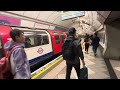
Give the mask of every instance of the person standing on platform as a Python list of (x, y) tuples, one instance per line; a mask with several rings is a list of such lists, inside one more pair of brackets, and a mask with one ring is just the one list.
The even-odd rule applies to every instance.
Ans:
[(88, 55), (89, 45), (90, 47), (90, 42), (91, 42), (88, 34), (87, 33), (84, 40), (85, 44), (85, 51)]
[(97, 35), (97, 34), (96, 32), (93, 36), (92, 41), (92, 47), (94, 54), (95, 57), (97, 54), (97, 47), (98, 49), (100, 39)]
[(19, 48), (14, 49), (11, 54), (10, 57), (11, 71), (13, 75), (13, 79), (31, 79), (31, 74), (29, 62), (27, 59), (27, 57), (24, 49), (25, 45), (24, 47), (25, 39), (25, 37), (23, 32), (22, 31), (18, 29), (15, 29), (10, 32), (10, 37), (11, 35), (12, 40), (7, 42), (4, 47), (5, 50), (9, 52), (10, 50), (11, 52), (11, 49), (17, 46), (19, 46)]
[(69, 36), (66, 38), (65, 42), (62, 47), (62, 51), (63, 59), (66, 60), (66, 67), (67, 65), (66, 70), (66, 79), (70, 79), (70, 78), (72, 67), (74, 67), (77, 73), (78, 79), (80, 79), (80, 61), (79, 56), (81, 58), (83, 66), (85, 66), (84, 57), (82, 50), (81, 44), (80, 43), (78, 39), (77, 37), (76, 39), (76, 29), (74, 27), (70, 27), (72, 28), (69, 28), (68, 33), (69, 31)]

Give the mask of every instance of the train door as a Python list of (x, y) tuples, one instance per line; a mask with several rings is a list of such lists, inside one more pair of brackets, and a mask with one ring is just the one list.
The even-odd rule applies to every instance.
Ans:
[(60, 42), (61, 44), (60, 40), (60, 36), (58, 32), (53, 32), (53, 36), (54, 36), (53, 42), (54, 54), (58, 54), (59, 53), (61, 49), (60, 48)]
[(0, 35), (0, 60), (4, 55), (4, 53), (2, 41), (2, 37)]

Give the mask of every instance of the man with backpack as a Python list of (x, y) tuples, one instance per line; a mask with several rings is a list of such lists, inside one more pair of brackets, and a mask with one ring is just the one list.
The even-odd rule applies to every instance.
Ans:
[(21, 30), (15, 29), (10, 32), (10, 37), (11, 35), (12, 40), (7, 42), (4, 47), (5, 50), (9, 52), (10, 55), (8, 59), (10, 63), (9, 63), (11, 67), (11, 72), (13, 76), (13, 79), (30, 79), (31, 77), (31, 73), (29, 63), (27, 59), (26, 52), (25, 54), (24, 47), (25, 37), (23, 32)]
[(70, 27), (72, 28), (69, 28), (68, 33), (69, 31), (69, 35), (66, 39), (65, 42), (62, 47), (62, 51), (63, 59), (66, 60), (66, 66), (67, 64), (66, 73), (66, 79), (70, 79), (70, 76), (71, 72), (73, 66), (74, 67), (77, 73), (78, 79), (80, 79), (80, 61), (79, 56), (81, 58), (83, 66), (85, 66), (84, 58), (81, 45), (79, 42), (79, 41), (76, 37), (76, 29), (74, 27)]

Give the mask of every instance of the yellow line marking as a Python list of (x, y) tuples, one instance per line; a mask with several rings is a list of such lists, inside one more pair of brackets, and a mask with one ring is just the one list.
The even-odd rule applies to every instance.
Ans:
[(62, 57), (60, 57), (60, 58), (50, 65), (41, 71), (37, 74), (32, 77), (32, 79), (34, 79), (41, 75), (41, 74), (50, 68), (64, 58)]

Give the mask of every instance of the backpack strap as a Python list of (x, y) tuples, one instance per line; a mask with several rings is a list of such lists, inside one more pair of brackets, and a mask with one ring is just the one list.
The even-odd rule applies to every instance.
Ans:
[(7, 59), (8, 57), (9, 67), (10, 69), (11, 67), (10, 60), (10, 56), (15, 49), (18, 48), (24, 48), (21, 46), (14, 46), (8, 54)]
[(9, 58), (13, 51), (17, 48), (24, 48), (21, 46), (14, 46), (10, 51), (10, 53), (9, 51), (6, 57), (7, 58)]

